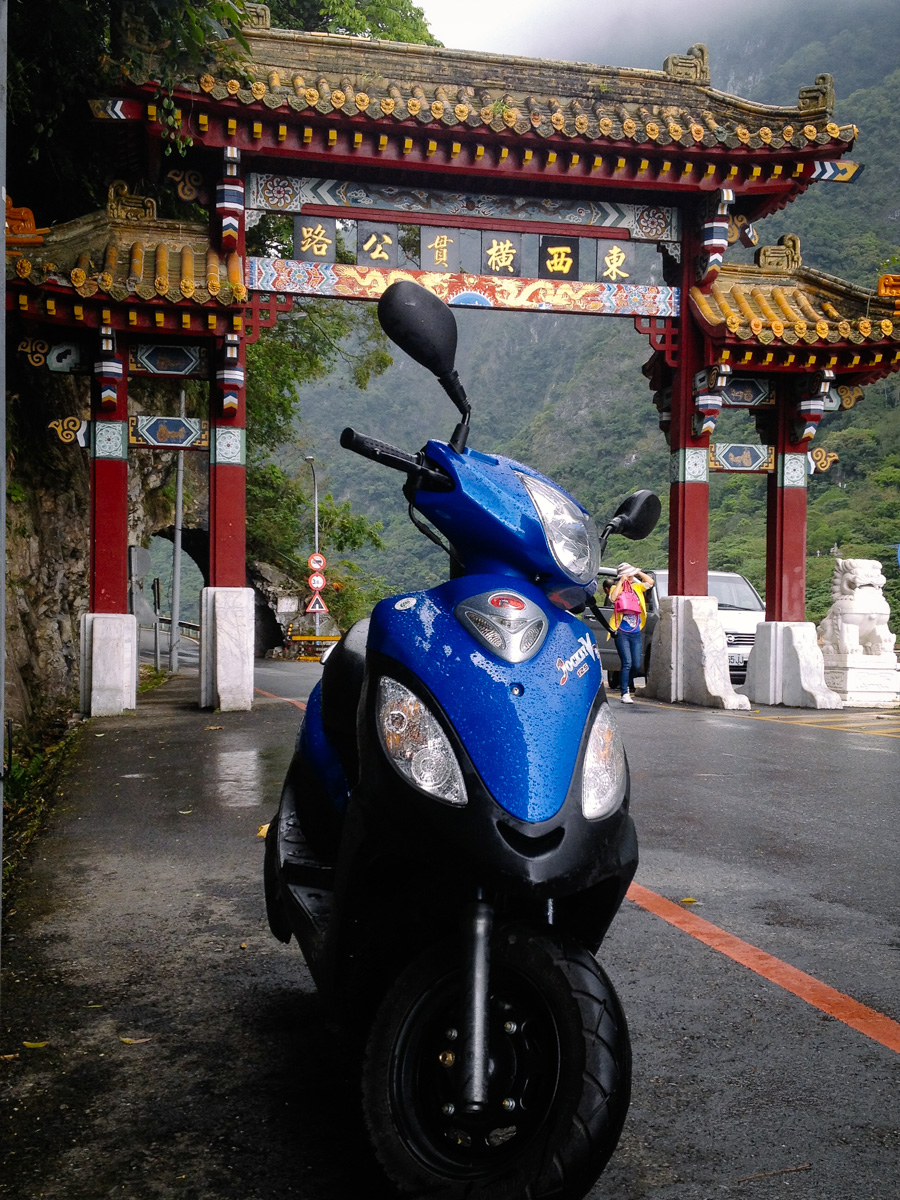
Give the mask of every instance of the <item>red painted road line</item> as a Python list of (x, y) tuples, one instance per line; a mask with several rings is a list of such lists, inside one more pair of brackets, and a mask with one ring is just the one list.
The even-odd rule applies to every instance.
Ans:
[(287, 698), (278, 696), (263, 690), (257, 687), (254, 688), (255, 693), (266, 697), (280, 700), (294, 705), (303, 711), (306, 711), (306, 704), (307, 703)]
[(824, 1012), (895, 1052), (900, 1053), (900, 1024), (816, 979), (721, 929), (677, 904), (633, 882), (626, 894), (634, 903)]

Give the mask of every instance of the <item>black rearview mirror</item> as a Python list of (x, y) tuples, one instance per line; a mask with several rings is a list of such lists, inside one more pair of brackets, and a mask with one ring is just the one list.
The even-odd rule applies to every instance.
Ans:
[(454, 365), (457, 345), (457, 324), (451, 309), (434, 294), (413, 281), (397, 281), (387, 288), (378, 302), (379, 321), (386, 335), (417, 362), (435, 374), (443, 388), (463, 416), (463, 421), (450, 441), (460, 451), (465, 442), (465, 428), (469, 418), (470, 406)]
[(453, 372), (457, 345), (457, 325), (452, 311), (437, 296), (412, 281), (398, 281), (388, 287), (378, 302), (378, 315), (381, 326), (388, 337), (418, 363), (440, 378)]
[(658, 496), (650, 490), (642, 489), (625, 498), (620, 505), (604, 533), (616, 533), (632, 540), (641, 540), (649, 535), (657, 525), (661, 512), (661, 503)]

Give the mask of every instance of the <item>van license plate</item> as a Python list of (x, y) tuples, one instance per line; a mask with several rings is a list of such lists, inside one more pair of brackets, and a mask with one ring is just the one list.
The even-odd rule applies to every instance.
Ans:
[(731, 654), (728, 658), (729, 666), (742, 666), (747, 662), (746, 657), (740, 654)]

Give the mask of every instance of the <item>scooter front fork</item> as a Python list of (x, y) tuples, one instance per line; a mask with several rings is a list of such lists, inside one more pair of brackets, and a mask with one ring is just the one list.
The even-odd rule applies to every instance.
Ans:
[(460, 1100), (463, 1110), (472, 1113), (480, 1112), (488, 1106), (489, 1056), (490, 944), (493, 925), (493, 906), (485, 901), (479, 889), (477, 899), (466, 907), (464, 918), (464, 979), (461, 1059), (462, 1063), (462, 1078)]

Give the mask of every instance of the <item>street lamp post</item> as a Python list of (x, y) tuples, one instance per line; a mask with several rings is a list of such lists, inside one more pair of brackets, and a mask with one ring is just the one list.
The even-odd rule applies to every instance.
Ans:
[[(319, 554), (319, 533), (318, 500), (317, 480), (314, 459), (314, 455), (306, 456), (305, 460), (310, 466), (312, 472), (314, 492), (314, 549), (315, 553)], [(320, 615), (317, 611), (314, 615), (315, 621), (315, 634), (318, 639), (320, 628)]]

